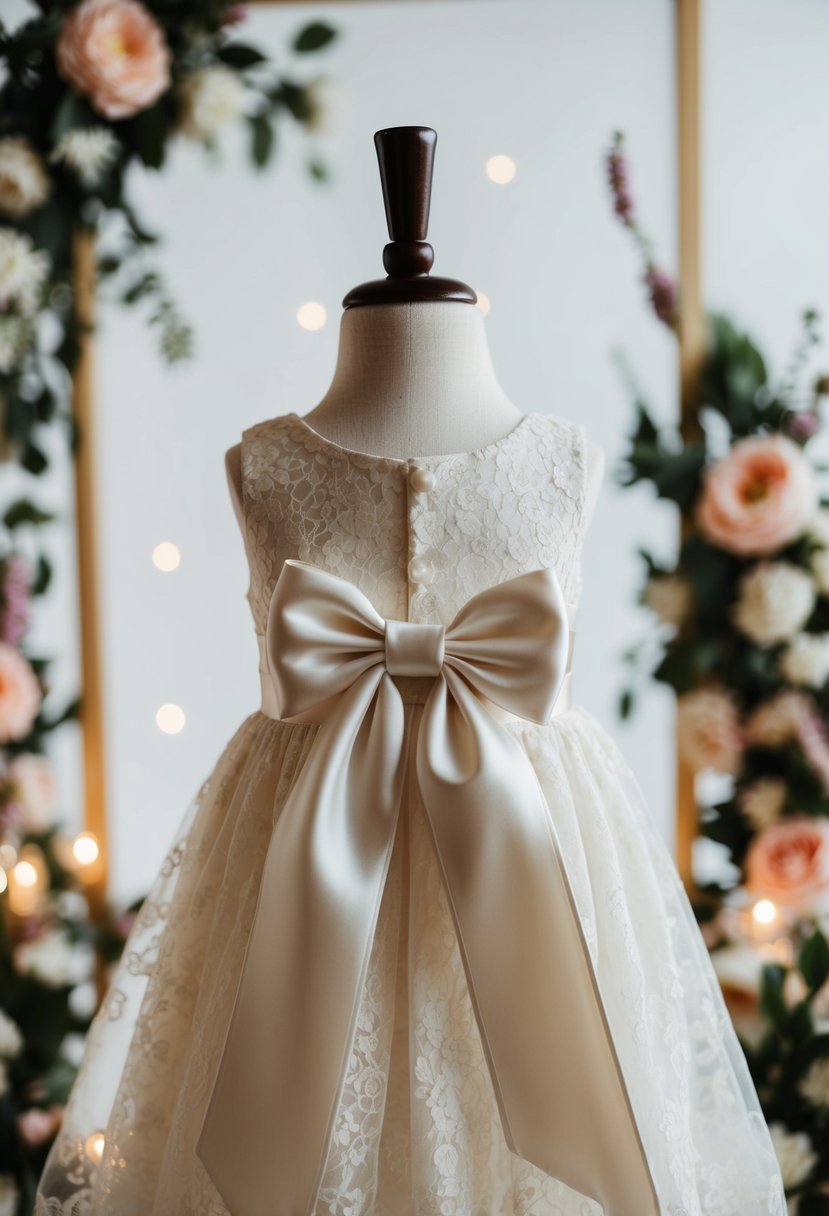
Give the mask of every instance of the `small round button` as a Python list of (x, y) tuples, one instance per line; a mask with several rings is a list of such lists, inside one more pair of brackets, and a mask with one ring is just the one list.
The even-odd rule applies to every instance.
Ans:
[(409, 475), (409, 483), (413, 491), (417, 493), (422, 493), (429, 492), (434, 489), (435, 483), (435, 476), (431, 471), (419, 465), (416, 465), (411, 468)]
[(422, 556), (415, 556), (410, 561), (408, 567), (409, 576), (412, 582), (423, 585), (427, 585), (431, 582), (433, 575), (433, 569), (432, 564), (429, 559)]

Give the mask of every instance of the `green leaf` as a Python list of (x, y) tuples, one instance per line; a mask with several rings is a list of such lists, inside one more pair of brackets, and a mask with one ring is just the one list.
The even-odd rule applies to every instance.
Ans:
[(798, 967), (813, 993), (816, 992), (829, 977), (829, 943), (820, 930), (816, 929), (802, 945), (798, 959)]
[(38, 558), (34, 577), (32, 585), (32, 595), (41, 595), (47, 590), (51, 582), (52, 576), (52, 567), (50, 562), (42, 553)]
[(251, 151), (254, 162), (259, 167), (263, 167), (267, 162), (271, 154), (274, 144), (274, 130), (270, 121), (262, 115), (256, 115), (249, 119), (252, 136)]
[(619, 698), (618, 709), (619, 716), (623, 720), (628, 719), (631, 715), (634, 705), (635, 698), (633, 690), (629, 688), (622, 691)]
[(67, 89), (55, 110), (50, 129), (50, 137), (53, 144), (58, 142), (62, 136), (72, 130), (90, 126), (96, 121), (93, 111), (85, 100), (71, 89)]
[(257, 49), (251, 46), (241, 43), (230, 43), (218, 49), (217, 54), (218, 59), (230, 66), (239, 69), (244, 69), (260, 63), (266, 62), (268, 57)]
[(813, 1194), (814, 1195), (801, 1195), (797, 1203), (797, 1216), (829, 1216), (829, 1196)]
[(689, 509), (698, 493), (700, 476), (705, 460), (705, 451), (704, 444), (689, 444), (684, 450), (674, 455), (666, 456), (653, 478), (658, 494), (675, 502), (683, 509)]
[(137, 152), (144, 164), (152, 168), (160, 168), (164, 161), (165, 145), (170, 123), (168, 108), (163, 102), (157, 102), (154, 106), (139, 112), (132, 121), (132, 128), (135, 136)]
[(308, 168), (311, 175), (314, 179), (321, 181), (329, 180), (330, 175), (327, 166), (318, 160), (313, 159), (308, 162)]
[(10, 505), (3, 516), (3, 522), (6, 528), (13, 530), (19, 526), (27, 524), (39, 526), (53, 520), (57, 517), (54, 513), (42, 510), (27, 498), (21, 498)]
[(302, 29), (293, 42), (294, 52), (305, 53), (316, 51), (330, 43), (337, 35), (337, 31), (325, 22), (318, 21), (311, 23)]
[(783, 984), (786, 973), (786, 968), (778, 964), (765, 964), (762, 969), (762, 974), (760, 994), (760, 1006), (767, 1018), (776, 1026), (782, 1025), (788, 1017), (788, 1010), (782, 994)]
[(19, 458), (22, 466), (29, 472), (35, 475), (41, 474), (48, 466), (48, 461), (43, 451), (34, 444), (30, 442), (25, 445), (21, 451)]

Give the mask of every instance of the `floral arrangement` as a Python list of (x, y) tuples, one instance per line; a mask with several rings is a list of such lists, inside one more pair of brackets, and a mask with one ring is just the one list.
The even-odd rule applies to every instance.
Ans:
[[(821, 479), (823, 468), (813, 454), (829, 378), (808, 368), (819, 339), (817, 313), (808, 310), (786, 372), (775, 379), (757, 345), (725, 315), (707, 315), (707, 348), (694, 387), (690, 413), (679, 427), (661, 427), (623, 360), (622, 369), (635, 402), (635, 421), (618, 478), (621, 485), (648, 484), (659, 498), (672, 504), (683, 526), (677, 555), (668, 561), (640, 549), (644, 569), (639, 599), (651, 612), (655, 627), (625, 655), (633, 677), (620, 696), (620, 713), (631, 714), (641, 682), (654, 678), (677, 693), (678, 749), (697, 779), (699, 833), (719, 845), (728, 875), (698, 885), (692, 902), (742, 1035), (741, 1039), (775, 1141), (793, 1211), (805, 1216), (829, 1213), (829, 676), (829, 505)], [(633, 237), (643, 263), (643, 281), (654, 316), (675, 337), (682, 331), (681, 298), (672, 277), (659, 268), (635, 213), (622, 134), (616, 133), (605, 159), (615, 214)], [(707, 783), (720, 789), (716, 799), (702, 796)]]
[[(103, 293), (128, 306), (146, 306), (146, 321), (159, 329), (161, 354), (170, 364), (192, 356), (194, 336), (147, 257), (160, 240), (145, 227), (128, 197), (129, 169), (160, 170), (173, 140), (196, 140), (215, 158), (221, 133), (231, 122), (247, 124), (253, 165), (263, 167), (273, 155), (280, 122), (297, 122), (310, 138), (324, 127), (326, 76), (300, 82), (276, 70), (265, 54), (237, 37), (246, 10), (212, 0), (83, 0), (79, 3), (38, 0), (39, 14), (13, 31), (0, 24), (0, 462), (17, 466), (18, 483), (35, 485), (56, 449), (45, 439), (56, 424), (64, 427), (73, 452), (79, 436), (70, 389), (85, 325), (75, 293), (77, 237), (91, 237), (95, 277)], [(42, 538), (53, 518), (28, 490), (0, 507), (0, 1216), (19, 1216), (32, 1210), (37, 1179), (58, 1126), (100, 990), (100, 971), (119, 957), (141, 899), (119, 914), (108, 906), (92, 911), (87, 893), (99, 855), (91, 833), (69, 837), (57, 817), (61, 801), (47, 753), (50, 734), (77, 716), (78, 701), (53, 708), (47, 659), (33, 654), (28, 643), (33, 604), (50, 589), (51, 566)], [(336, 36), (331, 26), (317, 20), (298, 30), (290, 50), (302, 60), (324, 50)], [(329, 172), (315, 153), (306, 164), (313, 178), (324, 182)]]

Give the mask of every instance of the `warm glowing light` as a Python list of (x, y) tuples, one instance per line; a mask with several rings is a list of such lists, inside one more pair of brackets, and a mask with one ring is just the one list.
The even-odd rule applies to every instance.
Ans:
[(6, 873), (4, 869), (0, 868), (0, 893), (4, 892), (8, 886), (8, 879)]
[(476, 291), (477, 298), (476, 305), (475, 305), (483, 315), (487, 315), (490, 310), (490, 298), (480, 291)]
[(516, 171), (516, 165), (513, 159), (506, 155), (499, 154), (491, 157), (486, 161), (485, 168), (486, 173), (490, 180), (498, 184), (506, 184), (514, 178)]
[(766, 899), (762, 899), (753, 904), (752, 913), (754, 920), (761, 924), (768, 924), (774, 921), (777, 914), (777, 910), (775, 904), (770, 900)]
[(327, 318), (327, 313), (323, 304), (315, 301), (309, 301), (302, 304), (297, 311), (297, 319), (300, 326), (307, 330), (317, 330), (323, 327)]
[(38, 878), (36, 869), (29, 861), (21, 860), (14, 868), (13, 873), (15, 881), (22, 887), (35, 887)]
[(96, 861), (99, 855), (99, 848), (97, 840), (93, 833), (86, 831), (79, 834), (73, 842), (72, 851), (75, 858), (81, 865), (88, 865)]
[(165, 703), (158, 708), (155, 718), (156, 723), (163, 732), (170, 734), (177, 734), (183, 729), (186, 722), (186, 716), (183, 710), (179, 705), (172, 703)]
[(20, 858), (7, 874), (9, 906), (16, 915), (23, 917), (31, 915), (38, 909), (44, 891), (48, 885), (48, 871), (42, 850), (36, 844), (28, 843), (21, 849)]
[(97, 1163), (101, 1161), (103, 1154), (105, 1143), (105, 1136), (103, 1131), (95, 1131), (85, 1141), (84, 1145), (87, 1155), (93, 1162)]
[(180, 564), (181, 556), (179, 548), (173, 543), (165, 540), (154, 547), (152, 555), (152, 559), (155, 566), (160, 570), (164, 572), (170, 572), (176, 570)]

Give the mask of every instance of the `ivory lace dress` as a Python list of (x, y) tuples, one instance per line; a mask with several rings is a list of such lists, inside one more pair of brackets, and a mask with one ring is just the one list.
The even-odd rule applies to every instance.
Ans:
[[(260, 646), (262, 704), (241, 723), (186, 811), (134, 926), (88, 1037), (84, 1059), (39, 1184), (35, 1216), (602, 1216), (786, 1216), (786, 1202), (770, 1136), (713, 968), (678, 874), (625, 759), (595, 717), (570, 698), (567, 676), (548, 721), (501, 710), (501, 731), (542, 795), (550, 840), (555, 838), (593, 984), (612, 1038), (613, 1055), (595, 1056), (621, 1143), (620, 1172), (639, 1154), (640, 1205), (598, 1182), (610, 1150), (599, 1107), (588, 1108), (590, 1061), (580, 1059), (572, 1081), (547, 1093), (542, 1119), (558, 1119), (563, 1144), (578, 1129), (558, 1173), (544, 1171), (522, 1147), (512, 1116), (524, 1110), (502, 1066), (512, 1048), (554, 1059), (563, 1079), (569, 1047), (565, 1021), (534, 1028), (534, 1048), (518, 1040), (535, 1012), (522, 1007), (520, 990), (486, 989), (460, 947), (456, 903), (475, 898), (459, 880), (451, 901), (412, 758), (402, 779), (399, 816), (333, 1102), (313, 1192), (301, 1201), (285, 1138), (308, 1138), (310, 1098), (299, 1090), (296, 1110), (254, 1055), (239, 1074), (235, 1055), (223, 1077), (240, 1095), (221, 1132), (237, 1154), (216, 1184), (197, 1148), (226, 1046), (274, 829), (323, 728), (318, 721), (279, 720), (267, 640), (273, 592), (283, 569), (306, 575), (324, 571), (334, 598), (353, 593), (384, 621), (448, 627), (473, 597), (497, 587), (535, 588), (533, 571), (553, 571), (564, 604), (574, 612), (581, 590), (580, 554), (585, 520), (585, 440), (582, 426), (560, 417), (530, 412), (502, 439), (473, 451), (406, 460), (359, 453), (326, 440), (295, 413), (262, 422), (243, 432), (241, 461), (249, 601)], [(558, 981), (552, 1000), (568, 1000), (572, 982), (555, 961), (557, 930), (549, 954), (532, 949), (533, 933), (516, 943), (512, 975), (552, 974)], [(404, 703), (406, 747), (413, 747), (426, 696), (423, 677), (405, 671), (394, 678)], [(343, 1012), (318, 1006), (299, 966), (296, 1033)], [(328, 1045), (319, 1039), (320, 1052), (300, 1056), (294, 1081), (317, 1075)], [(482, 843), (474, 865), (515, 866), (512, 855)], [(330, 822), (331, 883), (349, 849)], [(244, 1031), (255, 1053), (257, 1025), (279, 1036), (266, 1005)], [(512, 916), (509, 899), (499, 904), (483, 938), (496, 944), (501, 915)], [(519, 874), (507, 889), (520, 916), (526, 888)], [(290, 1012), (293, 995), (277, 978), (275, 1000)], [(488, 1045), (476, 1013), (476, 994), (486, 1010)], [(364, 774), (363, 802), (372, 803), (372, 774)], [(333, 952), (318, 974), (337, 969), (341, 956)], [(413, 631), (414, 640), (439, 637), (441, 629)], [(540, 1149), (557, 1160), (554, 1135)], [(290, 912), (284, 885), (273, 896)], [(225, 1140), (211, 1144), (216, 1161)]]

